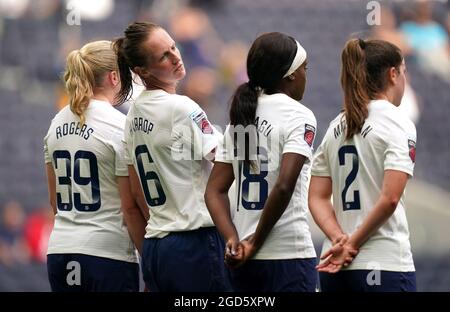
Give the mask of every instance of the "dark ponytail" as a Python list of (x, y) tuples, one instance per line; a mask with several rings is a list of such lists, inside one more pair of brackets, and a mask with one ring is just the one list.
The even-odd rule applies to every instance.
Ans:
[[(149, 55), (149, 51), (146, 51), (142, 46), (152, 32), (157, 29), (161, 28), (160, 26), (152, 23), (144, 22), (134, 22), (128, 26), (124, 32), (124, 37), (114, 40), (114, 49), (117, 56), (117, 59), (121, 82), (121, 89), (118, 95), (117, 94), (118, 103), (122, 103), (128, 100), (132, 94), (132, 76), (131, 71), (133, 71), (135, 67), (142, 67), (148, 65)], [(140, 77), (144, 83), (145, 85), (145, 80)]]
[(249, 51), (247, 59), (247, 74), (250, 81), (239, 86), (232, 97), (230, 112), (230, 123), (235, 126), (240, 125), (244, 126), (254, 124), (258, 98), (262, 90), (267, 94), (271, 94), (275, 92), (283, 79), (284, 75), (290, 67), (296, 54), (297, 46), (293, 37), (277, 32), (262, 34), (254, 41)]
[(119, 92), (116, 97), (118, 103), (123, 103), (127, 101), (132, 95), (133, 90), (132, 85), (132, 76), (129, 65), (127, 61), (123, 50), (123, 46), (125, 38), (121, 37), (114, 42), (114, 50), (117, 56), (118, 68), (120, 76), (121, 88)]
[(258, 134), (255, 127), (247, 127), (255, 125), (256, 112), (258, 104), (258, 99), (263, 90), (267, 94), (271, 94), (276, 93), (283, 80), (283, 77), (290, 67), (294, 59), (297, 49), (296, 40), (285, 34), (275, 32), (262, 34), (254, 41), (249, 51), (247, 59), (247, 74), (250, 81), (239, 86), (231, 98), (230, 117), (230, 123), (233, 127), (234, 147), (239, 151), (239, 147), (236, 141), (236, 137), (242, 137), (242, 133), (237, 133), (244, 130), (245, 136), (245, 163), (253, 165), (255, 164), (249, 160), (255, 158), (249, 150), (257, 151), (251, 147), (257, 147)]
[(388, 42), (380, 40), (374, 40), (350, 39), (346, 44), (342, 53), (341, 83), (344, 94), (344, 112), (347, 125), (346, 135), (346, 139), (350, 139), (356, 134), (360, 132), (368, 115), (368, 106), (369, 101), (375, 99), (379, 93), (384, 91), (387, 86), (386, 72), (393, 67), (399, 69), (403, 59), (400, 49), (396, 46)]
[(230, 124), (234, 126), (241, 125), (244, 127), (254, 124), (257, 106), (257, 103), (260, 92), (257, 87), (251, 86), (249, 82), (239, 85), (232, 98), (230, 112)]
[(364, 49), (365, 45), (361, 45), (360, 39), (354, 39), (347, 42), (342, 53), (341, 83), (344, 93), (344, 112), (347, 124), (346, 136), (347, 140), (351, 138), (356, 134), (360, 132), (365, 121), (368, 115), (368, 109), (367, 105), (369, 101), (369, 97), (367, 91), (366, 62)]

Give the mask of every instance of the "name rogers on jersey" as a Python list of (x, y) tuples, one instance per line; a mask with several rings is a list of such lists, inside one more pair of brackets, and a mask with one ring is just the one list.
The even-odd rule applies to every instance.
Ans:
[(88, 140), (90, 136), (94, 131), (95, 130), (91, 128), (85, 124), (81, 127), (80, 126), (80, 122), (72, 122), (68, 123), (65, 123), (55, 128), (56, 134), (56, 138), (58, 139), (64, 136), (69, 135), (77, 135), (81, 137), (86, 140)]

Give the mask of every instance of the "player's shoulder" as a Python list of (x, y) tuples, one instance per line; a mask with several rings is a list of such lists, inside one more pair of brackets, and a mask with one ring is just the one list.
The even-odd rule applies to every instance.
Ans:
[(59, 125), (63, 123), (69, 122), (74, 118), (72, 118), (74, 114), (72, 112), (69, 105), (67, 105), (64, 107), (54, 115), (50, 123), (50, 125), (48, 131), (50, 132), (53, 127), (57, 127), (57, 125)]
[(332, 138), (335, 139), (337, 138), (336, 133), (340, 134), (345, 132), (346, 125), (345, 116), (344, 112), (342, 111), (340, 112), (339, 112), (337, 116), (330, 121), (326, 130), (323, 140), (326, 141)]
[(310, 122), (316, 123), (316, 118), (312, 110), (302, 103), (292, 98), (285, 94), (279, 93), (281, 94), (276, 94), (270, 99), (274, 99), (277, 102), (276, 105), (277, 108), (289, 116), (296, 119), (300, 118), (308, 120)]
[(334, 127), (339, 124), (340, 124), (345, 121), (345, 115), (343, 111), (342, 111), (338, 113), (338, 114), (335, 118), (330, 121), (329, 126), (330, 128)]
[(115, 108), (111, 103), (104, 101), (95, 100), (91, 100), (89, 105), (93, 107), (93, 108), (103, 112), (109, 114), (114, 118), (122, 118), (123, 115), (124, 117), (124, 114)]
[(99, 136), (107, 140), (112, 137), (119, 136), (122, 134), (125, 126), (126, 119), (126, 115), (121, 112), (114, 107), (110, 103), (103, 101), (91, 100), (89, 106), (88, 111), (86, 114), (86, 124), (90, 127), (92, 127)]
[(52, 122), (54, 121), (58, 121), (67, 118), (68, 115), (72, 114), (72, 112), (70, 108), (70, 105), (67, 105), (64, 107), (59, 111), (55, 114), (52, 120)]
[(173, 104), (174, 102), (172, 117), (174, 120), (183, 121), (187, 121), (191, 120), (198, 124), (204, 121), (209, 119), (203, 109), (193, 100), (186, 96), (180, 95), (173, 95)]
[(187, 115), (187, 116), (196, 111), (198, 111), (202, 110), (200, 106), (193, 100), (187, 96), (175, 94), (172, 95), (172, 100), (175, 105), (174, 107), (175, 113), (184, 114), (182, 115)]
[(90, 104), (95, 112), (96, 117), (102, 117), (97, 120), (102, 120), (111, 125), (120, 127), (124, 124), (126, 119), (126, 115), (121, 112), (110, 104), (111, 103), (101, 101), (91, 100)]
[(372, 121), (378, 123), (382, 124), (384, 128), (392, 130), (398, 129), (409, 133), (414, 132), (415, 134), (416, 129), (414, 124), (403, 111), (388, 101), (381, 100), (379, 101), (372, 101), (369, 107), (369, 117), (371, 117)]
[(315, 115), (312, 110), (303, 104), (303, 103), (295, 101), (297, 104), (296, 106), (297, 110), (303, 114), (304, 114), (305, 117), (310, 119), (316, 121), (316, 119)]

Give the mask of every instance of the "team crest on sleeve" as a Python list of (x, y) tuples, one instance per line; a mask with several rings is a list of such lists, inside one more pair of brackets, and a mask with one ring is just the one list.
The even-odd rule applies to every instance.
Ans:
[(311, 148), (314, 141), (315, 134), (315, 130), (316, 130), (314, 126), (307, 124), (305, 124), (305, 128), (304, 139)]
[(415, 163), (416, 149), (416, 142), (410, 139), (408, 139), (408, 141), (409, 155), (413, 163)]
[(190, 117), (194, 122), (200, 129), (204, 134), (211, 134), (213, 133), (213, 129), (207, 118), (206, 114), (201, 110), (197, 110), (190, 114)]

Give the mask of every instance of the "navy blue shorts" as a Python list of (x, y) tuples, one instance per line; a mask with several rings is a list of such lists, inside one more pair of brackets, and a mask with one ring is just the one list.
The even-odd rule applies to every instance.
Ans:
[(135, 292), (139, 291), (139, 264), (88, 255), (78, 254), (49, 254), (47, 257), (47, 265), (49, 281), (52, 291), (57, 292)]
[(224, 245), (223, 241), (215, 227), (209, 227), (191, 231), (173, 232), (163, 238), (155, 238), (145, 239), (143, 245), (142, 266), (143, 278), (146, 283), (148, 290), (156, 292), (202, 292), (215, 291), (219, 292), (232, 290), (229, 281), (228, 275), (224, 263)]
[(340, 271), (335, 274), (324, 273), (320, 273), (320, 280), (321, 290), (324, 292), (416, 292), (416, 276), (415, 272), (403, 272), (383, 271), (361, 270), (343, 270), (345, 271)]
[(250, 260), (242, 266), (235, 269), (230, 269), (231, 282), (234, 290), (240, 292), (313, 292), (316, 290), (317, 278), (317, 272), (315, 268), (317, 262), (316, 258), (309, 258), (305, 259), (268, 260)]

